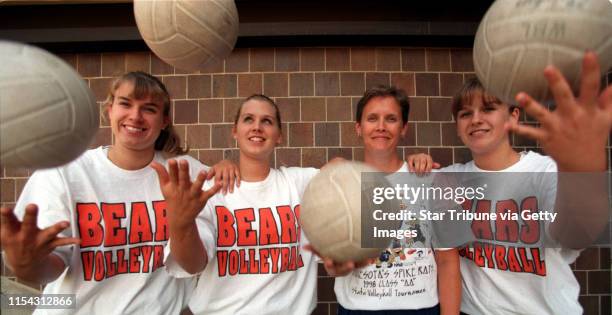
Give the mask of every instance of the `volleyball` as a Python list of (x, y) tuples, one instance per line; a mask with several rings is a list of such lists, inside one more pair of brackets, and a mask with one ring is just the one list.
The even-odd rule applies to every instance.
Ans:
[[(300, 223), (311, 245), (324, 257), (340, 262), (351, 260), (356, 261), (377, 257), (385, 247), (377, 248), (361, 248), (362, 235), (361, 230), (362, 201), (361, 172), (376, 172), (376, 170), (361, 162), (339, 162), (326, 166), (310, 182), (304, 193), (301, 204)], [(387, 186), (380, 182), (380, 186)]]
[(39, 48), (15, 42), (0, 41), (0, 56), (2, 63), (0, 70), (0, 160), (4, 167), (46, 168), (62, 165), (76, 158), (87, 149), (98, 129), (99, 123), (99, 108), (92, 93), (87, 84), (70, 65), (54, 55)]
[(234, 0), (170, 0), (164, 1), (134, 0), (134, 12), (137, 26), (141, 35), (148, 46), (160, 59), (177, 68), (185, 70), (197, 70), (202, 66), (213, 60), (221, 60), (230, 54), (236, 42), (238, 33), (238, 15)]
[(476, 34), (473, 52), (474, 67), (476, 74), (488, 92), (509, 103), (514, 103), (514, 98), (517, 93), (523, 91), (540, 101), (546, 101), (552, 98), (543, 74), (544, 68), (550, 64), (555, 65), (565, 76), (575, 93), (578, 92), (582, 60), (585, 51), (590, 50), (598, 55), (601, 67), (604, 72), (612, 67), (612, 3), (608, 0), (570, 1), (545, 1), (497, 0), (491, 6), (481, 21)]

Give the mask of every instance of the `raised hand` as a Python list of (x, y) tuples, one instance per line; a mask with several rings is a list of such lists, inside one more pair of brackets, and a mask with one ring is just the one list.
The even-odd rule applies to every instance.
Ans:
[(214, 186), (207, 190), (202, 190), (203, 184), (207, 177), (207, 173), (203, 171), (199, 173), (196, 179), (193, 183), (191, 181), (188, 162), (185, 160), (175, 161), (177, 160), (168, 160), (168, 172), (164, 166), (156, 162), (152, 162), (151, 166), (158, 174), (161, 189), (169, 210), (168, 217), (171, 228), (179, 229), (189, 226), (194, 223), (196, 218), (205, 205), (209, 198), (219, 191), (221, 187), (220, 183), (215, 183)]
[(525, 93), (519, 93), (516, 99), (529, 115), (538, 120), (542, 124), (540, 128), (510, 123), (507, 127), (514, 132), (538, 141), (546, 153), (552, 157), (557, 163), (559, 171), (591, 172), (602, 171), (607, 168), (605, 147), (612, 127), (612, 85), (607, 87), (603, 92), (599, 94), (601, 70), (595, 54), (587, 51), (583, 60), (579, 96), (575, 97), (568, 83), (559, 70), (553, 66), (549, 66), (543, 71), (557, 106), (556, 110), (552, 112)]
[[(38, 207), (34, 204), (29, 204), (25, 210), (25, 214), (21, 223), (16, 217), (11, 209), (4, 207), (0, 208), (1, 221), (0, 236), (2, 249), (5, 251), (5, 257), (7, 265), (14, 271), (17, 277), (28, 280), (37, 280), (43, 278), (53, 278), (59, 275), (35, 275), (49, 269), (48, 266), (40, 266), (47, 262), (51, 252), (56, 248), (60, 246), (71, 245), (80, 243), (80, 239), (76, 238), (59, 237), (58, 234), (69, 226), (69, 222), (65, 221), (59, 222), (51, 226), (44, 229), (38, 228), (37, 223)], [(54, 268), (59, 270), (61, 274), (63, 268)], [(59, 258), (55, 259), (56, 263)]]
[(235, 186), (240, 187), (240, 182), (241, 180), (239, 168), (236, 164), (229, 160), (222, 160), (213, 166), (209, 172), (206, 179), (211, 180), (214, 176), (215, 183), (218, 183), (221, 187), (221, 191), (224, 195), (228, 192), (233, 193)]
[(433, 161), (432, 157), (430, 155), (422, 153), (414, 154), (408, 156), (407, 161), (410, 172), (416, 173), (420, 175), (431, 172), (432, 169), (437, 169), (442, 166), (438, 163)]

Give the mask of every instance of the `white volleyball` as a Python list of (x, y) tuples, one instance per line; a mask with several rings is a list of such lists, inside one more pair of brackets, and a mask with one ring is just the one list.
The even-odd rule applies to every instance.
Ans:
[(582, 59), (585, 51), (590, 50), (596, 52), (603, 72), (612, 67), (612, 3), (608, 0), (568, 1), (556, 1), (497, 0), (491, 6), (481, 21), (475, 38), (473, 54), (475, 72), (488, 92), (507, 102), (514, 102), (515, 95), (522, 90), (536, 99), (544, 101), (552, 98), (543, 74), (544, 68), (551, 63), (561, 70), (576, 93), (580, 78)]
[[(320, 171), (310, 182), (304, 193), (301, 204), (300, 223), (310, 243), (322, 256), (339, 262), (351, 260), (357, 261), (377, 257), (385, 246), (378, 248), (361, 248), (362, 239), (361, 226), (362, 205), (361, 200), (361, 172), (377, 172), (373, 168), (359, 162), (342, 162), (329, 165)], [(382, 187), (387, 186), (381, 183)]]
[(0, 59), (3, 63), (0, 67), (0, 160), (4, 167), (46, 168), (62, 165), (74, 159), (87, 149), (98, 129), (99, 123), (99, 108), (92, 93), (87, 84), (70, 65), (52, 54), (39, 48), (15, 42), (0, 41)]
[(205, 64), (213, 60), (221, 60), (228, 56), (233, 49), (238, 36), (238, 15), (234, 0), (166, 0), (162, 1), (142, 0), (134, 0), (134, 12), (137, 26), (141, 35), (151, 50), (161, 59), (179, 69), (195, 71)]

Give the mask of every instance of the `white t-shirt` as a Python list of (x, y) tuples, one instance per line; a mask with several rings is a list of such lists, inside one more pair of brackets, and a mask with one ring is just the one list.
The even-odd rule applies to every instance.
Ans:
[[(582, 310), (578, 298), (580, 288), (569, 266), (577, 257), (581, 251), (562, 248), (555, 246), (532, 248), (518, 242), (505, 242), (477, 237), (478, 241), (474, 247), (460, 250), (462, 283), (462, 312), (474, 315), (479, 314), (581, 314)], [(473, 203), (471, 209), (478, 207), (478, 202), (490, 203), (491, 212), (495, 211), (496, 202), (512, 200), (519, 206), (527, 199), (517, 200), (517, 194), (537, 198), (536, 202), (540, 209), (553, 209), (556, 193), (556, 182), (549, 180), (535, 187), (536, 191), (524, 193), (519, 190), (530, 189), (529, 185), (512, 186), (502, 192), (497, 191), (494, 196), (487, 194), (484, 199)], [(534, 152), (522, 152), (520, 161), (500, 172), (557, 172), (556, 165), (552, 159)], [(466, 164), (455, 164), (443, 169), (446, 172), (483, 172), (472, 161)], [(496, 222), (484, 225), (487, 230), (481, 235), (496, 235)]]
[[(15, 208), (18, 216), (23, 217), (25, 206), (31, 202), (39, 206), (38, 226), (44, 228), (60, 221), (69, 221), (71, 226), (59, 235), (67, 237), (80, 237), (82, 242), (79, 246), (64, 246), (53, 251), (66, 263), (67, 269), (59, 278), (45, 287), (44, 294), (76, 294), (77, 309), (56, 310), (38, 309), (34, 314), (178, 314), (186, 305), (195, 285), (193, 279), (177, 279), (168, 275), (163, 268), (164, 248), (169, 237), (165, 202), (161, 193), (157, 176), (154, 170), (149, 167), (132, 171), (122, 169), (113, 164), (107, 157), (108, 148), (100, 147), (86, 152), (75, 161), (57, 168), (36, 171), (27, 182)], [(183, 156), (190, 164), (192, 176), (196, 176), (199, 170), (206, 167), (196, 160), (188, 156)], [(165, 165), (167, 160), (157, 151), (154, 160)]]
[[(354, 310), (398, 310), (419, 309), (433, 307), (439, 303), (437, 285), (437, 271), (431, 236), (432, 235), (430, 222), (404, 222), (401, 228), (418, 230), (416, 239), (395, 239), (387, 250), (383, 251), (374, 264), (353, 271), (348, 275), (335, 278), (334, 290), (338, 301), (344, 308)], [(428, 208), (424, 205), (412, 205), (408, 204), (407, 210), (418, 210)], [(409, 172), (405, 161), (401, 168), (392, 176), (397, 175), (401, 172)], [(431, 181), (427, 178), (415, 179), (425, 183)], [(442, 251), (449, 248), (437, 248)]]
[[(209, 260), (205, 270), (200, 274), (196, 290), (188, 305), (194, 314), (309, 314), (314, 310), (316, 302), (316, 283), (317, 263), (315, 257), (311, 252), (302, 250), (303, 245), (308, 243), (298, 221), (300, 210), (300, 200), (309, 181), (318, 171), (313, 168), (282, 168), (272, 169), (265, 180), (258, 182), (248, 182), (242, 181), (240, 187), (227, 195), (217, 194), (211, 198), (197, 219), (198, 231), (206, 249)], [(167, 268), (170, 273), (178, 277), (189, 276), (172, 257), (171, 252), (166, 260)]]

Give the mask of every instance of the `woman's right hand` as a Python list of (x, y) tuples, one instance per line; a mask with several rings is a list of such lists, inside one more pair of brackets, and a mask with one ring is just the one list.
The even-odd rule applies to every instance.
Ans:
[(196, 218), (205, 205), (209, 198), (218, 192), (221, 187), (220, 183), (215, 183), (209, 190), (201, 190), (208, 174), (204, 171), (201, 171), (194, 182), (191, 182), (189, 170), (189, 163), (185, 160), (168, 160), (168, 172), (164, 166), (156, 162), (152, 162), (151, 167), (158, 173), (161, 191), (167, 203), (169, 224), (178, 230), (193, 224)]
[[(5, 253), (5, 259), (8, 267), (12, 269), (17, 277), (21, 279), (42, 283), (46, 283), (48, 279), (52, 280), (59, 275), (57, 272), (61, 273), (65, 267), (60, 259), (55, 256), (52, 260), (53, 267), (49, 265), (51, 253), (56, 247), (81, 243), (78, 238), (70, 238), (57, 236), (70, 225), (67, 221), (62, 221), (44, 229), (38, 228), (37, 223), (38, 207), (34, 204), (30, 204), (26, 206), (23, 221), (19, 221), (11, 209), (4, 207), (0, 208), (1, 221), (0, 236), (2, 249)], [(53, 274), (42, 274), (51, 269)]]

